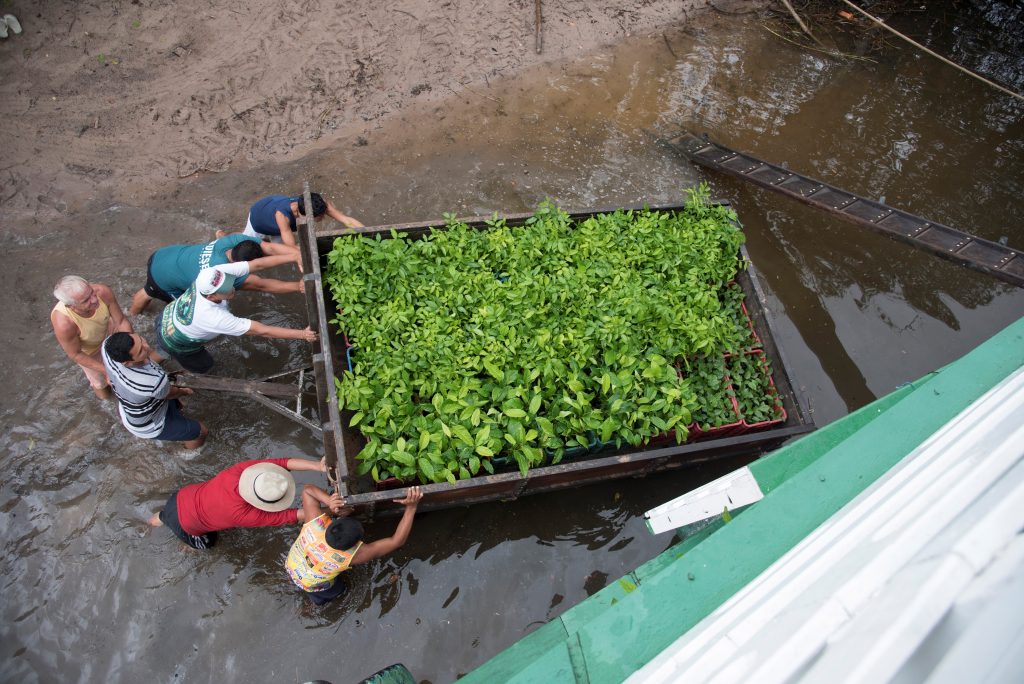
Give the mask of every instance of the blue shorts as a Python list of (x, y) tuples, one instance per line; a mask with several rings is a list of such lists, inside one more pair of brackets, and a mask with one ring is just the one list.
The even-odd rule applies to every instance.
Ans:
[(344, 581), (341, 577), (336, 577), (332, 585), (324, 589), (316, 591), (304, 592), (308, 595), (315, 605), (320, 606), (324, 605), (344, 594), (346, 591), (347, 587)]
[(180, 402), (176, 398), (169, 401), (163, 429), (155, 439), (163, 441), (189, 441), (197, 439), (201, 433), (201, 426), (199, 422), (183, 415), (180, 410)]

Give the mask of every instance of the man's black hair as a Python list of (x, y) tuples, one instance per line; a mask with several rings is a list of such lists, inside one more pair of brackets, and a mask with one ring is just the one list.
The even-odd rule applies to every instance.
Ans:
[(244, 240), (231, 248), (231, 258), (233, 262), (250, 261), (265, 256), (262, 248), (259, 242), (255, 240)]
[(325, 540), (332, 548), (342, 551), (349, 549), (362, 539), (363, 533), (363, 528), (360, 522), (354, 519), (347, 517), (334, 519), (325, 531)]
[[(314, 218), (318, 218), (326, 213), (326, 203), (319, 193), (311, 193), (311, 200), (313, 208), (313, 214)], [(298, 211), (302, 216), (306, 216), (304, 201), (304, 197), (300, 195), (298, 198)]]
[(131, 357), (131, 350), (135, 344), (131, 334), (124, 332), (116, 332), (107, 338), (104, 343), (104, 348), (108, 356), (114, 361), (121, 363), (128, 361)]

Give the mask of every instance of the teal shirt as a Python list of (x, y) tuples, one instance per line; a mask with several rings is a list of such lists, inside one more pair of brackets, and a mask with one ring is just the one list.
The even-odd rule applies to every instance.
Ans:
[[(155, 283), (174, 299), (179, 297), (193, 284), (201, 269), (228, 263), (226, 252), (243, 241), (250, 240), (259, 243), (258, 239), (240, 234), (232, 234), (206, 244), (194, 245), (174, 245), (159, 249), (153, 255), (150, 269), (150, 273)], [(236, 290), (240, 288), (248, 276), (241, 276), (236, 279), (234, 286)]]

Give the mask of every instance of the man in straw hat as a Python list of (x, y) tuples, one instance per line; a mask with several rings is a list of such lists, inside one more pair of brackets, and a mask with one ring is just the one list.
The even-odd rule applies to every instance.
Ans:
[[(309, 595), (315, 605), (323, 605), (343, 594), (346, 588), (339, 575), (351, 567), (388, 555), (404, 545), (411, 531), (416, 510), (422, 495), (420, 487), (414, 486), (408, 489), (405, 497), (394, 501), (405, 506), (403, 515), (391, 537), (363, 544), (363, 527), (357, 520), (347, 517), (350, 509), (342, 507), (343, 500), (338, 493), (330, 496), (315, 486), (307, 485), (303, 488), (302, 503), (306, 521), (291, 549), (286, 561), (286, 568), (294, 584)], [(320, 506), (326, 497), (331, 511), (342, 516), (334, 519), (327, 513), (321, 514)]]
[(163, 309), (156, 323), (157, 346), (176, 360), (187, 370), (198, 373), (207, 373), (214, 364), (214, 359), (205, 348), (206, 344), (222, 335), (255, 335), (275, 339), (303, 339), (311, 342), (317, 340), (317, 333), (309, 327), (300, 329), (266, 325), (249, 319), (234, 316), (228, 308), (228, 302), (235, 294), (235, 279), (250, 274), (251, 262), (242, 261), (203, 269), (186, 292)]
[[(222, 471), (209, 481), (186, 486), (171, 495), (162, 510), (147, 521), (153, 526), (166, 526), (184, 543), (196, 549), (208, 549), (215, 544), (217, 531), (238, 527), (277, 526), (305, 521), (304, 509), (292, 507), (295, 497), (295, 483), (290, 471), (312, 471), (327, 472), (324, 459), (318, 462), (299, 458), (282, 458), (243, 461)], [(319, 488), (312, 488), (318, 492), (318, 500), (338, 513), (341, 509), (340, 497), (334, 500)]]

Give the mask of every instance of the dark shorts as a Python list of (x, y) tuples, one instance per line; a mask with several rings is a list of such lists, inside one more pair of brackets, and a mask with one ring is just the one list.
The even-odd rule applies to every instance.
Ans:
[(155, 325), (157, 346), (160, 351), (177, 361), (185, 370), (196, 373), (204, 374), (210, 371), (214, 364), (214, 360), (211, 354), (204, 348), (195, 352), (187, 353), (180, 353), (170, 350), (163, 342), (161, 330), (162, 313), (156, 315)]
[(163, 441), (189, 441), (197, 439), (201, 433), (201, 426), (199, 422), (189, 418), (181, 413), (181, 405), (178, 399), (171, 399), (168, 404), (163, 430), (155, 439)]
[(347, 586), (341, 576), (335, 578), (334, 583), (329, 587), (322, 590), (311, 592), (306, 592), (315, 605), (320, 606), (324, 605), (341, 596), (346, 592)]
[(217, 532), (211, 532), (198, 536), (190, 535), (182, 529), (179, 521), (176, 498), (178, 492), (176, 491), (169, 498), (164, 508), (159, 514), (159, 520), (169, 529), (185, 544), (195, 549), (204, 550), (211, 548), (216, 542)]
[(161, 288), (155, 281), (152, 274), (152, 263), (155, 253), (150, 255), (147, 264), (147, 277), (146, 282), (143, 288), (147, 295), (152, 298), (159, 299), (168, 303), (172, 302), (172, 297)]

